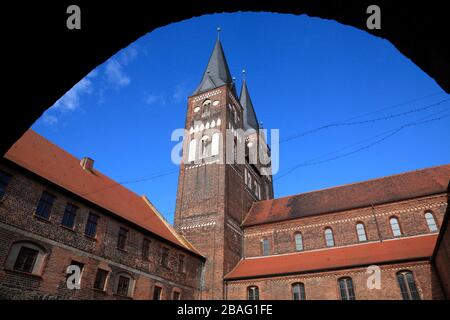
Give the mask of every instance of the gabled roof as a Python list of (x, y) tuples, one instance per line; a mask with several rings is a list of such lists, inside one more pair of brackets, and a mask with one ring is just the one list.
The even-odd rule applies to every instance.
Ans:
[(333, 270), (378, 264), (426, 259), (430, 259), (437, 240), (437, 234), (389, 240), (354, 245), (301, 252), (295, 253), (242, 259), (233, 270), (225, 276), (226, 280), (255, 278), (300, 273), (309, 273)]
[(330, 213), (365, 207), (409, 199), (446, 192), (450, 179), (450, 164), (443, 165), (409, 172), (336, 187), (286, 197), (255, 202), (252, 206), (243, 223), (246, 227), (250, 226)]
[(30, 129), (11, 147), (4, 157), (18, 165), (96, 205), (176, 245), (201, 256), (190, 244), (173, 230), (146, 198), (140, 196), (109, 178), (97, 170), (85, 170), (79, 165), (81, 161)]
[(198, 87), (193, 93), (193, 95), (199, 94), (206, 91), (222, 86), (226, 84), (232, 84), (233, 81), (230, 72), (220, 40), (218, 39), (215, 44), (212, 54), (210, 58), (206, 69), (204, 73), (201, 81)]
[(258, 130), (259, 126), (255, 111), (249, 94), (246, 82), (244, 78), (242, 85), (240, 96), (240, 103), (244, 110), (243, 116), (244, 128), (246, 130), (253, 128), (252, 129)]

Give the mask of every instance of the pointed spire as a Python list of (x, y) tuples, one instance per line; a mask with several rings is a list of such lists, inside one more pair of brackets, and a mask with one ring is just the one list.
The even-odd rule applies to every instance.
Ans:
[(232, 84), (232, 79), (221, 43), (219, 37), (220, 28), (218, 28), (218, 37), (213, 50), (212, 54), (210, 58), (206, 69), (203, 75), (201, 83), (193, 93), (194, 95), (216, 88), (225, 84)]
[(243, 81), (240, 96), (240, 103), (244, 110), (243, 119), (244, 125), (244, 129), (246, 130), (252, 128), (256, 130), (258, 130), (259, 127), (258, 122), (251, 99), (249, 93), (246, 82), (245, 70), (243, 70)]

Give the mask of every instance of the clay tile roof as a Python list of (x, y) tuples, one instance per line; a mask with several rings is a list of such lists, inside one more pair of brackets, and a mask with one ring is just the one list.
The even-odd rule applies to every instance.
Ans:
[(14, 144), (4, 157), (22, 167), (100, 207), (138, 226), (143, 228), (160, 237), (178, 246), (200, 255), (187, 241), (177, 234), (145, 197), (140, 196), (109, 178), (97, 170), (87, 171), (80, 166), (80, 160), (65, 151), (30, 129)]
[(249, 226), (298, 218), (353, 209), (419, 197), (434, 194), (446, 192), (450, 178), (450, 164), (447, 164), (385, 177), (326, 189), (270, 200), (255, 202), (243, 222), (243, 226)]
[(425, 259), (429, 259), (432, 255), (437, 238), (437, 234), (389, 240), (381, 242), (374, 242), (349, 246), (332, 248), (288, 254), (242, 259), (232, 271), (225, 276), (226, 280), (239, 279), (254, 278), (297, 273), (309, 273), (376, 264), (390, 263), (398, 261), (408, 261)]

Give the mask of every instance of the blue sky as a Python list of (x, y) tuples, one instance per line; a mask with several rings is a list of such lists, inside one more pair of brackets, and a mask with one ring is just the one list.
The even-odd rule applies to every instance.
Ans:
[[(281, 140), (333, 123), (378, 120), (373, 122), (330, 127), (280, 144), (280, 173), (275, 178), (274, 190), (277, 197), (330, 187), (450, 162), (450, 149), (446, 142), (450, 135), (450, 117), (423, 123), (450, 114), (450, 97), (436, 83), (386, 40), (374, 37), (360, 30), (331, 21), (303, 16), (262, 13), (210, 14), (155, 30), (119, 52), (90, 73), (48, 110), (31, 128), (79, 158), (88, 156), (94, 159), (96, 168), (119, 182), (141, 180), (125, 185), (139, 194), (146, 194), (169, 221), (173, 221), (178, 174), (166, 174), (178, 168), (170, 159), (171, 148), (176, 144), (169, 139), (173, 130), (184, 126), (187, 98), (199, 83), (216, 39), (216, 26), (222, 27), (221, 39), (230, 68), (240, 88), (242, 68), (246, 68), (248, 86), (259, 119), (267, 129), (279, 129)], [(403, 127), (395, 135), (393, 130)]]

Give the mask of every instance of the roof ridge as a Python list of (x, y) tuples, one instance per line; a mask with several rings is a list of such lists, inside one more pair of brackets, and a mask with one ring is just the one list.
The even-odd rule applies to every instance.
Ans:
[(426, 167), (409, 171), (406, 171), (389, 175), (363, 180), (335, 186), (327, 187), (321, 189), (317, 189), (290, 195), (284, 196), (277, 198), (270, 199), (258, 201), (257, 203), (266, 202), (275, 200), (279, 200), (283, 199), (311, 193), (319, 192), (329, 190), (360, 184), (393, 177), (396, 177), (421, 171), (437, 168), (449, 166), (450, 168), (450, 162), (445, 164), (437, 165), (429, 167)]
[(203, 257), (204, 257), (188, 240), (177, 232), (174, 228), (164, 217), (148, 198), (144, 195), (140, 196), (148, 206), (153, 210), (156, 215), (164, 224), (169, 230), (185, 247), (191, 251), (196, 251), (194, 252)]

